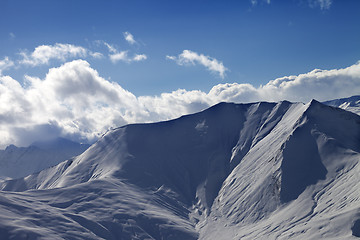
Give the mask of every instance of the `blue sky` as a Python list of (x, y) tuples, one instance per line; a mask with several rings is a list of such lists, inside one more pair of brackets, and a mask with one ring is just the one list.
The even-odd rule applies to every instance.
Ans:
[[(15, 61), (19, 59), (18, 53), (22, 50), (33, 51), (38, 45), (52, 45), (56, 43), (65, 43), (92, 49), (106, 54), (105, 50), (93, 45), (96, 40), (104, 41), (115, 46), (120, 50), (129, 50), (129, 54), (146, 54), (148, 60), (131, 64), (120, 62), (113, 64), (107, 59), (89, 59), (90, 64), (105, 77), (120, 83), (123, 87), (137, 95), (151, 95), (183, 88), (189, 90), (198, 89), (209, 91), (214, 84), (227, 82), (250, 83), (256, 86), (263, 84), (278, 77), (308, 72), (316, 68), (327, 69), (346, 67), (359, 61), (360, 45), (360, 1), (329, 1), (328, 5), (305, 0), (278, 1), (274, 0), (268, 2), (259, 0), (254, 4), (250, 1), (157, 1), (13, 1), (3, 0), (0, 4), (1, 13), (0, 18), (0, 56), (7, 56)], [(165, 55), (177, 55), (186, 49), (209, 56), (222, 62), (228, 70), (224, 79), (200, 66), (180, 66), (171, 61), (166, 60)], [(32, 68), (21, 67), (15, 71), (8, 70), (8, 74), (16, 74), (18, 80), (22, 81), (22, 74), (26, 73), (44, 76), (49, 66), (57, 66), (60, 62), (50, 61), (49, 65)], [(127, 44), (122, 35), (126, 31), (130, 32), (138, 43), (134, 46)]]
[[(83, 140), (93, 139), (108, 128), (128, 123), (158, 121), (201, 110), (220, 101), (250, 102), (263, 100), (270, 101), (288, 100), (306, 102), (313, 98), (324, 100), (358, 94), (360, 90), (360, 56), (360, 0), (292, 0), (286, 1), (270, 0), (216, 1), (113, 1), (83, 0), (71, 1), (66, 0), (38, 1), (1, 0), (0, 6), (0, 130), (5, 137), (0, 146), (13, 142), (24, 146), (33, 139), (34, 131), (41, 129), (45, 132)], [(24, 119), (25, 123), (21, 123), (13, 119)], [(29, 139), (26, 143), (19, 139)]]

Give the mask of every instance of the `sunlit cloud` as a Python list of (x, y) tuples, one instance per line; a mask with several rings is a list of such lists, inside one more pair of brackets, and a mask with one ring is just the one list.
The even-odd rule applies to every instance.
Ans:
[(147, 59), (147, 56), (144, 54), (138, 54), (134, 56), (132, 60), (135, 61), (142, 61)]
[(66, 63), (59, 67), (49, 69), (46, 77), (42, 79), (34, 76), (26, 76), (26, 88), (10, 76), (0, 76), (0, 132), (1, 136), (0, 143), (1, 149), (10, 143), (22, 146), (29, 144), (33, 141), (52, 136), (62, 136), (81, 142), (93, 141), (110, 128), (117, 127), (128, 123), (151, 122), (172, 119), (182, 115), (197, 112), (222, 101), (242, 103), (261, 101), (276, 101), (285, 100), (307, 102), (314, 98), (321, 101), (355, 95), (360, 92), (360, 62), (344, 69), (322, 70), (316, 69), (310, 72), (298, 75), (281, 77), (271, 81), (262, 86), (256, 87), (251, 84), (227, 83), (215, 85), (209, 92), (181, 89), (156, 96), (137, 96), (121, 87), (118, 83), (104, 79), (86, 60), (76, 60)]
[(122, 52), (117, 52), (109, 55), (110, 59), (113, 63), (115, 63), (119, 61), (123, 61), (128, 62), (129, 60), (127, 53), (129, 51), (120, 51)]
[(142, 61), (147, 59), (147, 56), (144, 54), (136, 54), (131, 57), (128, 55), (129, 50), (119, 51), (116, 48), (116, 47), (106, 42), (103, 42), (106, 47), (107, 47), (110, 54), (109, 55), (110, 60), (114, 63), (116, 63), (120, 61), (127, 62), (127, 63), (136, 62)]
[(101, 53), (94, 53), (83, 47), (70, 44), (57, 43), (54, 45), (41, 45), (35, 48), (33, 52), (29, 53), (26, 51), (21, 51), (20, 54), (23, 58), (18, 62), (21, 64), (36, 66), (40, 65), (49, 64), (50, 60), (59, 60), (64, 62), (69, 59), (78, 58), (78, 57), (83, 58), (89, 55), (95, 57), (99, 57)]
[(123, 34), (125, 39), (128, 43), (132, 45), (136, 43), (138, 43), (134, 40), (134, 36), (130, 33), (128, 32), (124, 32)]
[(176, 57), (177, 56), (166, 56), (167, 59), (175, 61), (178, 65), (186, 66), (187, 65), (194, 65), (198, 64), (203, 66), (207, 68), (211, 72), (219, 74), (220, 77), (223, 78), (225, 77), (225, 73), (228, 69), (223, 65), (223, 63), (214, 58), (188, 50), (184, 50), (183, 52)]

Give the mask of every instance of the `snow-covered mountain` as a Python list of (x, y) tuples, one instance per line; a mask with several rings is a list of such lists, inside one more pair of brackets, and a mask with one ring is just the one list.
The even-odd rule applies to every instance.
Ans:
[(6, 181), (1, 184), (0, 211), (0, 237), (10, 239), (355, 239), (360, 236), (360, 116), (341, 109), (324, 105), (314, 100), (307, 104), (289, 102), (241, 104), (221, 103), (199, 113), (185, 116), (175, 120), (157, 123), (128, 125), (109, 132), (82, 154), (39, 173), (15, 180)]
[(360, 115), (360, 95), (355, 95), (357, 96), (354, 96), (347, 98), (336, 99), (324, 102), (323, 102), (324, 104), (332, 106), (341, 108), (355, 113), (359, 115)]
[(91, 145), (85, 144), (81, 144), (62, 138), (56, 138), (51, 140), (40, 142), (42, 141), (35, 142), (28, 147), (17, 147), (13, 145), (8, 146), (5, 150), (0, 150), (0, 179), (15, 178), (25, 177), (26, 176), (40, 171), (47, 168), (58, 164), (63, 161), (80, 154), (86, 150)]

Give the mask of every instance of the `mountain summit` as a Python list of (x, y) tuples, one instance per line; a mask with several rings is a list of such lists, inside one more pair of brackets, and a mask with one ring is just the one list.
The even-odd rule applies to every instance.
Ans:
[(0, 214), (0, 237), (17, 239), (38, 238), (64, 239), (291, 239), (352, 239), (360, 235), (359, 161), (360, 157), (360, 116), (335, 107), (327, 106), (314, 100), (307, 104), (286, 102), (272, 103), (263, 102), (248, 104), (221, 103), (201, 112), (165, 122), (129, 125), (110, 131), (81, 155), (38, 173), (16, 180), (6, 181), (1, 184), (2, 193), (0, 208), (4, 214)]

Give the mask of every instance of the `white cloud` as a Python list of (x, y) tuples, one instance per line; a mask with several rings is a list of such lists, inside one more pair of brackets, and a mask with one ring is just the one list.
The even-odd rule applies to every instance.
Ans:
[(129, 51), (122, 51), (120, 52), (119, 52), (112, 54), (109, 55), (110, 59), (113, 63), (115, 63), (119, 61), (122, 61), (129, 62), (129, 59), (127, 53)]
[(202, 65), (212, 72), (219, 74), (220, 77), (223, 78), (225, 77), (225, 73), (228, 69), (223, 65), (223, 63), (214, 58), (188, 50), (183, 50), (183, 52), (176, 57), (174, 56), (166, 56), (166, 58), (172, 60), (176, 61), (178, 65), (193, 65), (198, 64)]
[(330, 8), (332, 4), (332, 0), (309, 0), (309, 3), (310, 7), (320, 7), (321, 10), (326, 10), (330, 9)]
[[(36, 47), (34, 51), (30, 54), (25, 51), (20, 52), (22, 59), (18, 62), (21, 64), (36, 66), (45, 64), (49, 64), (50, 60), (54, 59), (59, 60), (64, 62), (69, 59), (80, 58), (85, 58), (89, 56), (94, 57), (92, 58), (100, 59), (104, 57), (103, 53), (98, 52), (94, 52), (90, 50), (83, 47), (70, 44), (65, 44), (57, 43), (54, 45), (43, 45)], [(147, 59), (147, 56), (144, 54), (135, 54), (132, 56), (128, 56), (128, 50), (122, 51), (118, 51), (115, 46), (108, 43), (104, 41), (99, 40), (94, 43), (98, 45), (102, 44), (105, 45), (109, 52), (108, 56), (110, 60), (114, 63), (121, 61), (129, 63), (134, 62), (142, 61)]]
[(360, 94), (360, 62), (349, 67), (341, 69), (325, 70), (316, 70), (295, 76), (287, 76), (270, 81), (265, 85), (258, 87), (249, 84), (229, 83), (216, 85), (208, 92), (196, 90), (189, 91), (182, 89), (156, 96), (137, 96), (122, 88), (118, 83), (109, 81), (101, 77), (86, 61), (76, 60), (64, 64), (57, 68), (51, 68), (44, 79), (26, 76), (27, 87), (23, 87), (14, 79), (9, 76), (0, 76), (0, 148), (12, 143), (18, 145), (26, 145), (40, 138), (57, 135), (71, 138), (78, 141), (93, 140), (109, 128), (119, 126), (128, 123), (149, 122), (172, 119), (182, 115), (199, 111), (219, 102), (225, 101), (238, 102), (273, 101), (286, 100), (307, 102), (313, 98), (320, 101)]
[[(97, 40), (93, 43), (98, 47), (102, 45), (103, 45), (107, 48), (108, 52), (108, 56), (111, 62), (115, 64), (116, 63), (120, 61), (129, 63), (133, 62), (137, 62), (145, 60), (149, 57), (148, 56), (144, 54), (134, 54), (133, 56), (129, 55), (129, 50), (125, 50), (119, 51), (117, 47), (114, 45), (102, 40)], [(102, 58), (105, 56), (101, 53), (97, 52), (92, 53), (91, 51), (90, 55), (95, 58)]]
[(166, 59), (173, 60), (175, 61), (177, 58), (174, 56), (166, 55)]
[(116, 48), (112, 45), (108, 43), (103, 41), (104, 44), (108, 49), (110, 53), (117, 53), (117, 52)]
[(102, 53), (98, 52), (90, 52), (90, 56), (92, 56), (94, 58), (100, 59), (104, 57)]
[(137, 54), (133, 57), (133, 61), (142, 61), (147, 59), (147, 56), (144, 54)]
[(119, 52), (112, 54), (109, 55), (110, 59), (113, 63), (115, 63), (119, 61), (128, 62), (128, 63), (133, 62), (137, 62), (142, 61), (147, 59), (147, 56), (144, 54), (136, 54), (132, 57), (129, 57), (128, 55), (128, 51), (122, 51), (120, 52)]
[[(87, 57), (91, 57), (96, 59), (100, 59), (104, 58), (104, 54), (100, 52), (88, 49), (81, 46), (77, 46), (72, 44), (67, 44), (57, 43), (53, 45), (41, 45), (36, 47), (33, 52), (30, 53), (26, 50), (22, 51), (18, 54), (23, 58), (16, 62), (20, 64), (33, 66), (33, 67), (46, 64), (49, 64), (51, 60), (58, 60), (64, 62), (75, 58), (86, 59)], [(143, 54), (135, 54), (129, 57), (128, 50), (122, 51), (118, 51), (116, 47), (102, 40), (98, 40), (93, 42), (97, 48), (101, 45), (105, 45), (109, 53), (108, 56), (110, 60), (114, 63), (121, 61), (129, 63), (142, 61), (147, 59), (147, 55)], [(0, 61), (0, 72), (5, 69), (5, 60)]]
[(119, 51), (112, 45), (106, 42), (103, 42), (104, 44), (108, 49), (110, 53), (109, 56), (110, 59), (114, 64), (118, 62), (119, 61), (128, 62), (126, 63), (137, 62), (142, 61), (147, 59), (147, 56), (144, 54), (136, 54), (132, 57), (129, 57), (128, 53), (129, 51), (127, 50), (123, 51)]
[(2, 75), (2, 71), (7, 69), (13, 66), (14, 66), (14, 62), (12, 61), (7, 57), (6, 57), (2, 60), (0, 60), (0, 76)]
[[(330, 99), (344, 97), (359, 94), (360, 90), (360, 62), (347, 68), (342, 69), (324, 70), (316, 69), (308, 73), (302, 74), (295, 76), (288, 76), (269, 81), (266, 85), (256, 88), (249, 84), (236, 84), (228, 85), (224, 84), (215, 86), (210, 92), (215, 91), (215, 95), (227, 101), (243, 102), (250, 101), (278, 101), (283, 100), (307, 102), (313, 98), (322, 101)], [(219, 86), (223, 89), (218, 90)]]
[[(52, 130), (57, 128), (58, 135), (66, 136), (80, 141), (83, 139), (94, 140), (109, 127), (122, 125), (127, 122), (122, 118), (132, 119), (136, 118), (127, 116), (137, 108), (137, 99), (133, 94), (125, 90), (117, 84), (108, 81), (100, 77), (97, 72), (85, 61), (81, 60), (76, 60), (65, 64), (58, 68), (54, 68), (50, 69), (44, 80), (34, 77), (26, 76), (27, 86), (26, 88), (22, 86), (15, 80), (8, 76), (0, 76), (0, 133), (4, 136), (0, 140), (0, 146), (4, 146), (11, 142), (20, 145), (26, 145), (37, 139), (38, 135), (30, 137), (31, 133), (35, 133), (39, 128)], [(24, 133), (26, 137), (20, 133)]]
[(134, 38), (132, 34), (128, 32), (124, 32), (123, 34), (125, 39), (128, 43), (132, 45), (136, 43), (137, 43), (134, 39)]
[(79, 57), (84, 57), (88, 55), (88, 50), (80, 46), (69, 44), (65, 44), (57, 43), (54, 45), (43, 45), (36, 47), (34, 51), (30, 55), (24, 51), (19, 54), (24, 58), (19, 62), (23, 64), (35, 66), (44, 64), (48, 64), (50, 60), (54, 59), (58, 60), (65, 61), (72, 58)]

